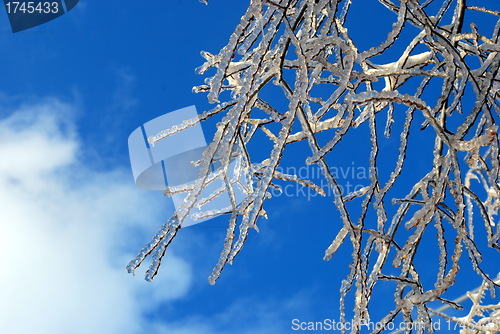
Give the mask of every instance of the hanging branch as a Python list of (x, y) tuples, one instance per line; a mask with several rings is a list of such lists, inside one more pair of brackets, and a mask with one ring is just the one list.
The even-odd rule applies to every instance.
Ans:
[[(207, 92), (209, 103), (220, 103), (196, 120), (189, 120), (149, 138), (151, 145), (210, 117), (221, 117), (216, 133), (200, 164), (200, 180), (186, 188), (170, 187), (166, 193), (186, 193), (185, 201), (173, 220), (164, 227), (128, 267), (131, 272), (141, 264), (145, 257), (154, 252), (153, 264), (146, 279), (152, 279), (168, 246), (192, 208), (209, 202), (223, 192), (230, 193), (231, 205), (221, 211), (197, 214), (201, 217), (227, 212), (231, 215), (220, 258), (209, 279), (213, 285), (227, 263), (231, 263), (242, 249), (251, 229), (258, 229), (258, 218), (265, 215), (264, 207), (276, 182), (292, 181), (324, 194), (324, 190), (310, 180), (281, 172), (281, 157), (285, 151), (293, 150), (294, 143), (306, 140), (311, 152), (304, 165), (314, 164), (319, 167), (333, 197), (333, 206), (338, 210), (341, 222), (330, 246), (326, 247), (325, 260), (331, 259), (343, 244), (350, 243), (353, 251), (350, 272), (341, 286), (341, 321), (346, 319), (346, 301), (352, 289), (354, 296), (354, 334), (362, 330), (358, 322), (369, 319), (369, 307), (374, 289), (381, 280), (394, 282), (395, 308), (379, 321), (386, 325), (399, 317), (406, 323), (419, 322), (432, 332), (430, 316), (442, 311), (432, 311), (426, 306), (434, 300), (449, 303), (443, 296), (456, 281), (466, 260), (484, 282), (484, 288), (494, 291), (498, 284), (480, 264), (482, 244), (499, 251), (500, 229), (497, 216), (500, 205), (498, 131), (500, 76), (500, 14), (497, 10), (467, 5), (465, 0), (444, 0), (438, 9), (428, 5), (439, 1), (401, 0), (398, 4), (388, 0), (379, 0), (394, 16), (393, 26), (382, 43), (361, 51), (347, 29), (351, 15), (350, 0), (251, 0), (248, 8), (225, 47), (218, 54), (202, 53), (206, 61), (198, 70), (201, 74), (212, 68), (217, 72), (204, 80), (206, 84), (194, 88), (194, 92)], [(370, 168), (370, 185), (349, 194), (344, 193), (329, 166), (338, 148), (352, 133), (370, 140), (371, 153), (367, 158)], [(435, 140), (433, 146), (420, 148), (433, 153), (433, 166), (408, 189), (404, 182), (409, 146), (414, 143), (412, 134), (419, 129)], [(414, 261), (430, 233), (438, 250), (434, 285), (423, 282), (429, 268), (420, 269)], [(233, 192), (238, 183), (229, 179), (230, 157), (242, 155), (241, 166), (246, 176), (246, 198), (237, 206)], [(399, 143), (389, 178), (384, 180), (377, 170), (385, 162), (380, 157), (380, 141), (391, 137)], [(257, 162), (250, 146), (259, 132), (269, 139), (268, 158)], [(492, 31), (482, 31), (474, 25), (463, 25), (472, 15), (490, 15), (499, 21)], [(200, 198), (201, 191), (218, 176), (226, 184), (210, 197)], [(481, 310), (499, 314), (496, 306), (479, 308), (477, 304), (468, 319), (447, 317), (462, 325)], [(467, 324), (468, 329), (480, 330), (498, 325), (497, 319)], [(211, 174), (210, 166), (215, 160), (222, 164), (220, 175)], [(276, 85), (289, 104), (283, 106), (276, 97)], [(411, 41), (403, 51), (396, 45), (403, 37)], [(318, 136), (326, 132), (331, 135), (328, 142), (318, 141)], [(365, 218), (372, 209), (377, 217), (374, 223)], [(483, 223), (486, 232), (481, 235), (474, 229)], [(358, 210), (346, 205), (360, 200)], [(385, 125), (383, 139), (377, 122)], [(398, 131), (399, 114), (405, 116)], [(376, 83), (380, 78), (386, 83), (382, 87)], [(470, 108), (466, 99), (476, 101)], [(438, 94), (435, 100), (425, 96)], [(273, 94), (263, 94), (272, 88)], [(408, 194), (401, 198), (402, 189)]]

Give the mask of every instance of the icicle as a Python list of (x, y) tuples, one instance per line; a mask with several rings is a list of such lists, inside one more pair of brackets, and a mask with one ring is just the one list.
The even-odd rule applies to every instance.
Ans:
[(137, 254), (136, 258), (129, 263), (126, 268), (128, 272), (133, 274), (135, 269), (139, 267), (144, 260), (159, 244), (165, 240), (171, 241), (180, 225), (176, 215), (174, 214), (162, 227), (159, 231), (147, 245)]
[(414, 108), (409, 108), (406, 117), (405, 122), (403, 126), (403, 130), (400, 135), (401, 144), (399, 148), (398, 160), (397, 160), (395, 169), (391, 173), (389, 179), (384, 187), (382, 193), (386, 193), (394, 184), (401, 173), (403, 167), (405, 156), (406, 158), (408, 141), (410, 131), (411, 123), (413, 119), (413, 114)]
[(439, 250), (439, 267), (437, 276), (436, 285), (442, 284), (445, 274), (447, 263), (447, 254), (448, 256), (447, 249), (446, 244), (447, 244), (444, 233), (444, 228), (442, 224), (441, 216), (439, 215), (435, 217), (436, 221), (435, 226), (437, 230), (437, 238)]
[(207, 119), (215, 115), (236, 103), (232, 102), (229, 103), (224, 103), (220, 104), (215, 108), (211, 110), (207, 111), (200, 115), (184, 121), (181, 124), (172, 126), (171, 128), (161, 131), (158, 134), (148, 137), (148, 143), (153, 146), (157, 142), (169, 136), (173, 135), (196, 125), (202, 121)]
[(181, 226), (179, 221), (175, 218), (171, 225), (168, 233), (161, 241), (158, 245), (152, 257), (152, 263), (148, 269), (145, 274), (145, 280), (151, 282), (157, 273), (161, 263), (163, 256), (165, 255), (166, 249), (176, 235)]
[(391, 103), (390, 103), (388, 108), (386, 126), (384, 132), (384, 136), (387, 138), (391, 137), (390, 136), (392, 125), (393, 121), (394, 123), (393, 113), (394, 109), (394, 105)]
[(315, 184), (311, 181), (298, 178), (296, 175), (292, 175), (284, 174), (278, 171), (274, 171), (274, 176), (275, 178), (287, 181), (292, 181), (297, 183), (302, 186), (307, 187), (309, 187), (315, 191), (322, 196), (326, 196), (326, 194), (324, 190), (319, 186)]
[[(254, 203), (250, 203), (247, 208), (244, 215), (241, 223), (239, 227), (239, 235), (237, 240), (231, 250), (227, 258), (227, 262), (232, 263), (237, 254), (240, 252), (247, 238), (250, 226), (249, 222), (251, 213), (255, 205)], [(241, 204), (243, 207), (246, 203), (245, 202)]]
[(223, 214), (231, 212), (232, 208), (233, 207), (229, 206), (221, 209), (208, 210), (203, 212), (197, 212), (192, 214), (191, 217), (193, 220), (197, 220), (207, 218), (215, 217), (220, 215)]
[(200, 210), (202, 206), (203, 206), (207, 204), (212, 201), (218, 197), (226, 191), (226, 186), (222, 186), (215, 190), (208, 196), (204, 198), (199, 199), (196, 203), (195, 206)]
[(271, 8), (267, 10), (263, 16), (262, 16), (261, 12), (254, 11), (254, 16), (256, 19), (252, 25), (247, 29), (252, 32), (242, 40), (245, 41), (239, 46), (237, 50), (238, 54), (244, 55), (248, 53), (250, 48), (256, 41), (261, 34), (263, 34), (264, 25), (269, 24), (270, 19), (274, 19), (275, 9)]
[(344, 226), (338, 233), (332, 243), (325, 252), (325, 254), (323, 260), (328, 261), (332, 258), (333, 255), (338, 249), (343, 242), (348, 233), (348, 229)]

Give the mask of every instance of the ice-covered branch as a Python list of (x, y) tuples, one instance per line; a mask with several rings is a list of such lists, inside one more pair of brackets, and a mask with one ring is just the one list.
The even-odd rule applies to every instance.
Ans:
[[(498, 124), (500, 113), (500, 22), (486, 30), (480, 25), (464, 25), (482, 15), (500, 16), (498, 10), (467, 5), (465, 0), (446, 1), (380, 0), (392, 16), (393, 24), (380, 43), (366, 46), (366, 41), (371, 42), (370, 27), (366, 27), (364, 46), (350, 33), (351, 1), (307, 0), (252, 0), (226, 45), (217, 53), (202, 52), (206, 62), (197, 70), (201, 74), (216, 69), (195, 92), (207, 92), (209, 103), (219, 103), (213, 109), (149, 138), (151, 145), (210, 117), (218, 118), (217, 131), (200, 164), (200, 179), (188, 188), (169, 187), (167, 194), (186, 193), (185, 203), (175, 216), (181, 222), (197, 204), (201, 206), (226, 191), (230, 194), (238, 184), (226, 175), (232, 157), (241, 154), (246, 183), (245, 198), (241, 204), (198, 214), (202, 217), (228, 212), (230, 218), (220, 257), (209, 279), (214, 284), (227, 263), (231, 263), (242, 249), (251, 230), (257, 228), (277, 180), (296, 182), (322, 194), (328, 190), (340, 217), (334, 230), (339, 231), (325, 251), (325, 260), (331, 259), (347, 242), (352, 250), (351, 270), (341, 286), (341, 320), (346, 318), (346, 299), (353, 293), (354, 319), (368, 319), (371, 298), (381, 280), (394, 282), (394, 307), (380, 321), (386, 324), (399, 318), (404, 322), (418, 321), (431, 328), (429, 302), (446, 300), (443, 296), (456, 282), (461, 267), (467, 262), (492, 290), (496, 284), (481, 264), (483, 246), (499, 251), (500, 225), (494, 221), (500, 207)], [(365, 158), (369, 166), (369, 185), (345, 193), (331, 169), (332, 162), (338, 158), (339, 146), (355, 137), (367, 143)], [(322, 189), (312, 180), (282, 173), (283, 153), (291, 151), (299, 140), (307, 142), (309, 157), (296, 164), (317, 164), (329, 189)], [(164, 226), (128, 267), (131, 272), (155, 249), (154, 265), (148, 277), (154, 277), (163, 253), (175, 234), (177, 224)], [(414, 260), (421, 255), (423, 243), (434, 243), (437, 254), (435, 268), (420, 268)], [(215, 162), (221, 164), (223, 185), (206, 198), (200, 194), (213, 180), (210, 167)], [(426, 172), (409, 170), (408, 155), (424, 153), (433, 158)], [(478, 330), (494, 330), (497, 323), (478, 321), (466, 328)], [(383, 140), (396, 144), (392, 153), (382, 149)], [(448, 317), (461, 324), (471, 320)], [(494, 306), (482, 309), (498, 314)], [(366, 3), (364, 10), (369, 11), (372, 4)], [(260, 138), (268, 138), (266, 147)], [(361, 329), (354, 325), (353, 334)], [(259, 142), (257, 153), (253, 142)]]

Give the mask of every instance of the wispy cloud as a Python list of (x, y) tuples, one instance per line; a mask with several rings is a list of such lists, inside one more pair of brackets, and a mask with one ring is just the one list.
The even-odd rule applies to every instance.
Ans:
[(106, 172), (96, 172), (87, 168), (81, 158), (81, 147), (74, 129), (64, 121), (71, 106), (54, 99), (48, 99), (29, 105), (21, 106), (8, 117), (0, 121), (0, 250), (1, 256), (0, 283), (0, 333), (130, 333), (141, 332), (144, 311), (162, 302), (181, 297), (189, 291), (192, 269), (181, 259), (169, 253), (169, 266), (158, 278), (156, 285), (168, 286), (168, 290), (155, 288), (138, 277), (134, 278), (125, 273), (124, 266), (133, 254), (125, 254), (119, 240), (129, 238), (127, 234), (134, 225), (159, 219), (159, 211), (145, 210), (154, 199), (147, 194), (134, 189), (129, 172), (119, 168)]
[(197, 333), (208, 334), (231, 334), (235, 333), (248, 334), (271, 334), (289, 332), (291, 328), (293, 318), (300, 314), (304, 314), (304, 310), (311, 306), (306, 295), (302, 293), (298, 293), (294, 296), (290, 296), (287, 300), (277, 300), (270, 298), (262, 298), (262, 296), (235, 301), (223, 309), (215, 310), (211, 316), (194, 316), (182, 317), (177, 321), (172, 321), (168, 323), (159, 323), (151, 325), (151, 332), (161, 334), (193, 334)]
[(127, 111), (137, 106), (139, 101), (134, 95), (134, 89), (136, 78), (131, 72), (131, 71), (125, 68), (120, 68), (115, 70), (116, 86), (112, 96), (112, 103), (111, 108), (118, 110), (123, 110)]

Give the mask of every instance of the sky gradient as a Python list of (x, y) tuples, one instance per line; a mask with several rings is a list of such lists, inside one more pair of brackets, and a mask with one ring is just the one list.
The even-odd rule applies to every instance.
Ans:
[[(18, 334), (140, 333), (179, 334), (252, 334), (291, 333), (292, 320), (321, 321), (326, 318), (338, 319), (338, 291), (342, 279), (347, 275), (351, 249), (347, 247), (327, 263), (321, 259), (339, 228), (340, 220), (330, 197), (312, 197), (298, 188), (288, 188), (289, 193), (269, 201), (269, 219), (259, 221), (260, 233), (251, 232), (243, 250), (232, 266), (228, 266), (215, 286), (210, 286), (206, 280), (217, 260), (224, 240), (227, 217), (222, 217), (182, 230), (169, 249), (159, 274), (151, 284), (143, 280), (143, 267), (133, 276), (126, 273), (125, 266), (171, 214), (161, 192), (144, 191), (134, 186), (126, 144), (129, 134), (140, 125), (167, 112), (195, 104), (200, 112), (210, 108), (205, 95), (192, 93), (192, 87), (203, 83), (204, 76), (196, 75), (194, 69), (202, 64), (201, 50), (217, 53), (225, 44), (246, 8), (246, 2), (212, 0), (208, 7), (195, 0), (151, 1), (81, 1), (73, 10), (51, 22), (16, 34), (11, 33), (5, 10), (0, 10), (0, 146), (0, 250), (3, 264), (0, 270), (0, 332)], [(353, 155), (353, 147), (364, 156), (369, 149), (360, 145), (341, 148), (346, 154), (334, 164), (340, 176), (341, 185), (368, 185), (369, 181), (358, 174), (369, 165)], [(354, 28), (361, 22), (378, 18), (374, 32), (381, 40), (396, 18), (379, 4), (377, 11), (368, 15), (360, 9), (358, 17), (352, 19), (352, 36), (363, 41), (363, 30)], [(474, 288), (480, 282), (475, 275), (468, 285), (459, 286), (450, 297), (462, 295), (463, 289)], [(412, 166), (414, 173), (427, 169), (429, 162), (416, 159)], [(305, 159), (300, 143), (297, 156), (286, 156), (283, 161), (292, 164), (298, 158)], [(209, 141), (215, 120), (203, 125)], [(311, 175), (319, 172), (310, 167), (302, 171)], [(486, 260), (486, 267), (496, 265)]]

